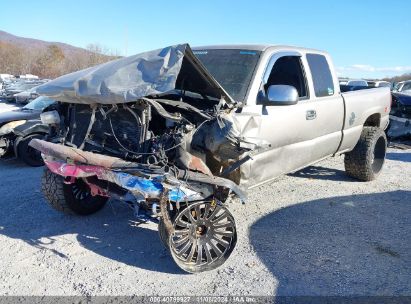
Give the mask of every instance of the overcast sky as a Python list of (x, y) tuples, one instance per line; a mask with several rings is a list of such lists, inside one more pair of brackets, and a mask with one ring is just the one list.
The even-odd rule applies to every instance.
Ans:
[(353, 1), (349, 0), (339, 1), (276, 1), (208, 0), (204, 1), (158, 0), (144, 1), (77, 0), (63, 1), (20, 1), (0, 0), (0, 29), (19, 36), (35, 38), (50, 41), (59, 41), (82, 47), (90, 43), (98, 43), (107, 47), (118, 50), (121, 55), (129, 55), (173, 44), (187, 42), (191, 45), (200, 45), (238, 43), (255, 43), (288, 44), (325, 50), (331, 53), (340, 76), (377, 78), (411, 72), (411, 41), (409, 37), (411, 26), (411, 1)]

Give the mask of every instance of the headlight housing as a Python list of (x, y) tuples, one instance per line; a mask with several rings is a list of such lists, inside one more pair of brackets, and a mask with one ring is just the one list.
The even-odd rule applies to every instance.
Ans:
[(41, 114), (40, 115), (41, 120), (43, 124), (52, 125), (58, 125), (60, 122), (60, 117), (58, 112), (54, 110), (52, 111), (48, 111)]
[(26, 123), (26, 120), (16, 120), (18, 121), (13, 121), (5, 124), (1, 127), (0, 128), (0, 136), (8, 134), (12, 132), (14, 128), (23, 124)]

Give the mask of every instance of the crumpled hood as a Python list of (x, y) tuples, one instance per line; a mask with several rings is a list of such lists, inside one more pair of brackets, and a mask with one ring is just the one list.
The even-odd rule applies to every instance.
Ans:
[(230, 96), (212, 76), (195, 56), (188, 44), (180, 44), (123, 58), (65, 75), (35, 88), (35, 92), (41, 95), (45, 95), (62, 102), (90, 104), (117, 104), (135, 101), (140, 98), (180, 90), (197, 93), (203, 96), (208, 96), (219, 100), (223, 98), (227, 103), (236, 104)]

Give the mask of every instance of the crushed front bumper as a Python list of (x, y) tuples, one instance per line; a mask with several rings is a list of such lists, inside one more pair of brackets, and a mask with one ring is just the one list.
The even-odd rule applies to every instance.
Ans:
[[(71, 147), (52, 143), (37, 139), (33, 139), (30, 143), (31, 146), (41, 152), (46, 165), (53, 173), (69, 178), (85, 178), (92, 177), (112, 183), (128, 191), (135, 197), (141, 199), (160, 199), (164, 189), (168, 189), (168, 196), (169, 200), (174, 202), (203, 200), (211, 196), (214, 192), (214, 187), (222, 187), (230, 190), (238, 196), (242, 202), (246, 202), (246, 195), (235, 183), (230, 180), (221, 177), (211, 176), (199, 172), (185, 171), (174, 168), (174, 170), (125, 161), (119, 158), (84, 151)], [(97, 192), (106, 193), (105, 189), (98, 189)]]

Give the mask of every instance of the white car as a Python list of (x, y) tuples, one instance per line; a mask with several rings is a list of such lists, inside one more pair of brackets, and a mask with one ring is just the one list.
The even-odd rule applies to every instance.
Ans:
[(369, 87), (375, 87), (373, 88), (382, 87), (391, 87), (392, 84), (390, 82), (386, 81), (369, 81), (367, 82)]

